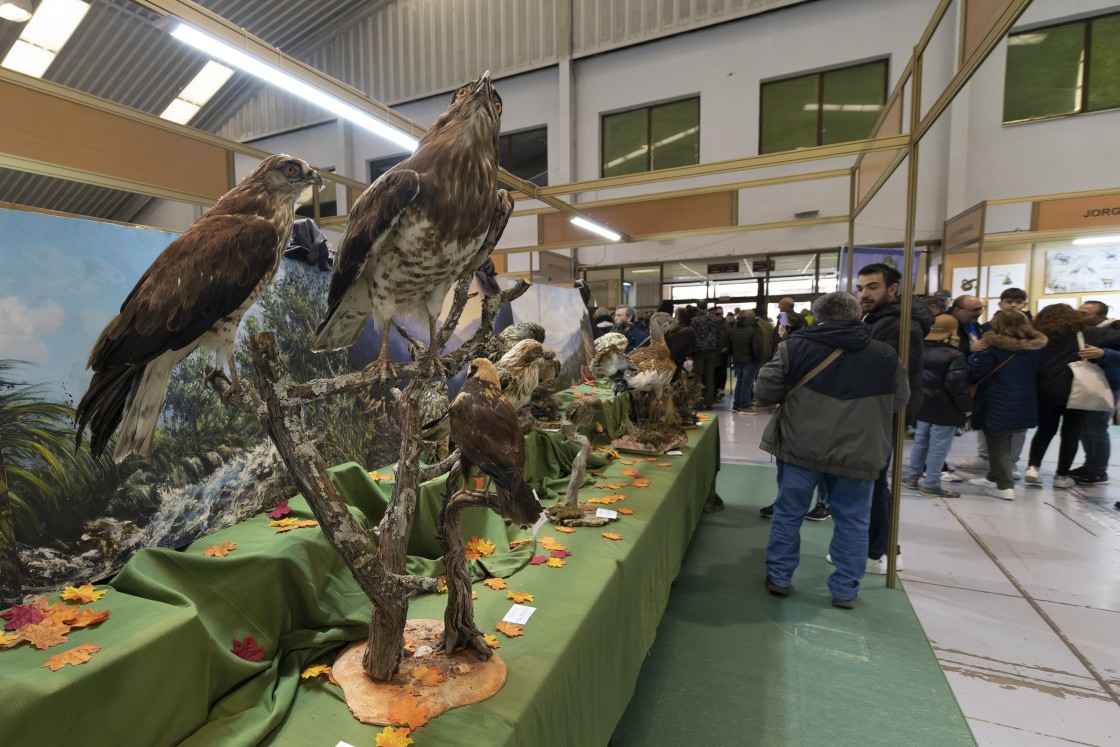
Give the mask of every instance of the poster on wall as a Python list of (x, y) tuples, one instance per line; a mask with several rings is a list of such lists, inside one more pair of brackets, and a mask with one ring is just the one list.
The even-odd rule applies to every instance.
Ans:
[(1027, 289), (1027, 265), (1020, 263), (1015, 264), (993, 265), (986, 268), (986, 291), (981, 295), (998, 298), (1007, 288)]
[(1120, 246), (1086, 246), (1082, 247), (1048, 250), (1046, 254), (1045, 293), (1073, 293), (1099, 291), (1111, 291), (1120, 289)]
[(984, 287), (988, 284), (989, 268), (977, 268), (973, 266), (959, 267), (953, 269), (952, 278), (952, 284), (949, 289), (953, 297), (965, 294), (980, 296)]

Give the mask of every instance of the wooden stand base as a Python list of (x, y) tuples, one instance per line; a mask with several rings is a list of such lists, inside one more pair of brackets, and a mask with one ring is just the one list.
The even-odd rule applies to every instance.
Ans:
[[(362, 659), (366, 645), (365, 641), (355, 642), (345, 649), (332, 666), (332, 675), (343, 690), (347, 705), (358, 720), (369, 724), (390, 725), (389, 711), (391, 703), (406, 698), (416, 698), (430, 719), (453, 708), (485, 700), (499, 691), (506, 681), (507, 667), (496, 652), (488, 661), (480, 661), (471, 653), (461, 652), (448, 656), (438, 650), (444, 623), (433, 620), (408, 620), (405, 629), (405, 640), (414, 653), (403, 661), (399, 670), (390, 682), (373, 682), (362, 668)], [(420, 664), (430, 669), (438, 667), (445, 680), (432, 686), (422, 686), (413, 677), (413, 672)]]

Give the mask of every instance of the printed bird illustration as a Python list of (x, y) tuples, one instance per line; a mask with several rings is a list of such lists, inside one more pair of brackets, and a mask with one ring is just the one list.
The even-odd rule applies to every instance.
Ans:
[(498, 362), (496, 366), (502, 392), (516, 412), (519, 411), (528, 404), (539, 382), (540, 370), (538, 361), (544, 354), (543, 344), (533, 339), (525, 339), (514, 345)]
[(86, 365), (95, 373), (76, 410), (78, 447), (87, 424), (91, 434), (91, 452), (98, 456), (117, 427), (124, 421), (112, 458), (119, 463), (131, 453), (148, 456), (172, 369), (198, 347), (213, 354), (219, 367), (228, 363), (232, 382), (238, 382), (232, 349), (241, 317), (275, 275), (292, 229), (295, 200), (310, 185), (322, 186), (321, 176), (304, 161), (285, 155), (274, 155), (262, 161), (256, 168), (158, 256), (123, 302), (119, 314), (106, 326), (95, 343)]
[(502, 102), (486, 71), (479, 79), (456, 90), (448, 108), (422, 138), (414, 154), (384, 174), (360, 195), (351, 211), (348, 227), (336, 257), (328, 297), (328, 312), (318, 328), (313, 350), (326, 351), (348, 347), (354, 343), (371, 315), (382, 329), (381, 352), (373, 366), (383, 382), (393, 373), (389, 358), (389, 322), (401, 316), (426, 317), (433, 340), (437, 316), (451, 285), (481, 265), (499, 240), (514, 205), (507, 191), (497, 189), (498, 140)]
[(462, 455), (459, 467), (465, 490), (470, 483), (470, 468), (475, 465), (496, 484), (500, 515), (523, 527), (532, 526), (540, 516), (542, 507), (534, 491), (523, 482), (522, 475), (525, 459), (524, 436), (515, 410), (502, 394), (496, 368), (485, 357), (472, 360), (468, 377), (450, 407), (451, 436)]

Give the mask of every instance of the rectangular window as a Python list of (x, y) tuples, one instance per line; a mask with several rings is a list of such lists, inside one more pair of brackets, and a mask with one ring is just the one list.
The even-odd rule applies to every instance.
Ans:
[(408, 153), (403, 153), (395, 155), (368, 160), (370, 184), (372, 183), (394, 166), (408, 158), (412, 154)]
[(887, 91), (887, 59), (765, 83), (760, 88), (760, 154), (852, 141), (869, 137), (886, 101)]
[(602, 176), (606, 177), (657, 170), (699, 163), (699, 123), (700, 101), (697, 97), (602, 116)]
[(499, 164), (508, 171), (539, 186), (548, 186), (547, 126), (513, 133), (501, 135), (499, 139)]
[(1003, 123), (1074, 114), (1120, 107), (1120, 13), (1014, 33), (1008, 36)]

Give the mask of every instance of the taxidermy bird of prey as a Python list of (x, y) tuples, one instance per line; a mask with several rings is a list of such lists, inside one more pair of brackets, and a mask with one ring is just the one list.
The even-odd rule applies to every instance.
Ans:
[(515, 411), (519, 411), (528, 404), (539, 382), (540, 369), (537, 361), (544, 355), (544, 347), (534, 339), (526, 339), (517, 343), (500, 359), (496, 365), (501, 391)]
[(613, 390), (616, 393), (627, 390), (626, 377), (637, 370), (629, 358), (615, 346), (606, 346), (604, 350), (597, 353), (592, 362), (592, 370), (597, 378), (609, 378), (613, 383)]
[(503, 232), (514, 204), (507, 191), (497, 189), (498, 141), (502, 103), (486, 71), (481, 78), (457, 90), (449, 106), (420, 141), (416, 153), (381, 176), (356, 200), (336, 260), (329, 290), (327, 316), (318, 328), (314, 351), (335, 350), (353, 345), (371, 314), (383, 330), (380, 354), (375, 364), (383, 381), (391, 371), (388, 348), (390, 320), (403, 315), (426, 316), (433, 338), (436, 319), (451, 285), (483, 263)]
[(616, 332), (608, 332), (595, 339), (594, 344), (596, 355), (609, 347), (617, 347), (620, 352), (625, 353), (630, 341), (623, 334)]
[(664, 331), (672, 318), (651, 320), (651, 345), (637, 348), (628, 355), (635, 369), (625, 375), (626, 384), (634, 391), (651, 393), (653, 398), (650, 414), (651, 419), (658, 403), (666, 402), (667, 420), (671, 421), (675, 419), (671, 400), (665, 402), (664, 395), (670, 385), (676, 366), (664, 341)]
[(525, 457), (524, 437), (516, 412), (501, 392), (497, 371), (491, 362), (483, 358), (472, 360), (468, 378), (450, 407), (451, 437), (462, 453), (460, 466), (464, 486), (469, 485), (470, 467), (476, 466), (498, 486), (499, 514), (524, 528), (533, 525), (541, 515), (542, 507), (534, 492), (521, 480)]
[(269, 156), (185, 232), (163, 250), (123, 302), (119, 314), (103, 329), (86, 364), (95, 374), (76, 411), (78, 447), (87, 424), (91, 433), (91, 451), (98, 456), (119, 424), (124, 423), (112, 458), (118, 463), (131, 453), (148, 456), (172, 368), (198, 347), (213, 353), (220, 367), (228, 361), (232, 380), (238, 382), (232, 356), (235, 337), (243, 314), (273, 278), (292, 229), (295, 199), (311, 184), (322, 186), (321, 176), (303, 161), (286, 155)]

